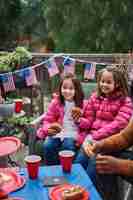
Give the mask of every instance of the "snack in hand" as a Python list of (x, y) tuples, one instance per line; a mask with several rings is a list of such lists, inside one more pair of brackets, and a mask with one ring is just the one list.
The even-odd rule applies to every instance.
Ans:
[(69, 189), (64, 190), (62, 194), (62, 196), (63, 200), (81, 200), (81, 199), (83, 196), (84, 189), (79, 186), (74, 186)]
[(55, 122), (56, 123), (52, 123), (48, 129), (48, 134), (49, 136), (53, 136), (59, 133), (60, 131), (61, 133), (62, 127), (59, 123)]
[(71, 109), (73, 119), (77, 121), (78, 119), (79, 121), (79, 117), (80, 118), (82, 113), (80, 108), (78, 107), (74, 107), (73, 109), (72, 107), (72, 111)]
[(62, 129), (61, 125), (58, 123), (54, 123), (52, 124), (51, 124), (50, 128), (56, 130), (58, 132), (60, 132)]

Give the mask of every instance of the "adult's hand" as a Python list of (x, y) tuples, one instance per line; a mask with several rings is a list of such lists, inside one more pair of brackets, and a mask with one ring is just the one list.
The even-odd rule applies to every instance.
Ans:
[(98, 173), (109, 174), (119, 174), (121, 173), (120, 170), (122, 166), (121, 166), (123, 162), (121, 162), (121, 159), (116, 158), (112, 156), (104, 155), (102, 155), (98, 154), (96, 158), (96, 169)]
[(71, 114), (75, 122), (79, 122), (78, 121), (80, 118), (82, 114), (82, 112), (80, 108), (78, 107), (73, 107), (71, 111)]

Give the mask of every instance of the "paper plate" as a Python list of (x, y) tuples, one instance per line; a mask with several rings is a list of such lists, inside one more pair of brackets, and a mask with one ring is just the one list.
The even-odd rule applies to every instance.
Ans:
[(11, 154), (15, 152), (20, 148), (21, 142), (18, 138), (11, 136), (9, 137), (1, 137), (0, 140), (0, 157)]
[[(64, 185), (57, 186), (52, 189), (51, 190), (49, 196), (51, 200), (62, 200), (62, 194), (64, 190), (69, 189), (75, 185), (69, 184), (62, 184)], [(79, 200), (88, 200), (89, 198), (89, 192), (85, 190), (85, 189), (81, 187), (83, 190), (83, 195), (82, 199)]]
[(0, 198), (4, 196), (5, 196), (11, 192), (15, 191), (19, 189), (24, 186), (24, 185), (26, 181), (27, 180), (23, 177), (22, 177), (15, 172), (16, 171), (9, 168), (0, 168), (0, 174), (1, 178), (3, 181), (2, 185), (1, 183), (0, 194)]

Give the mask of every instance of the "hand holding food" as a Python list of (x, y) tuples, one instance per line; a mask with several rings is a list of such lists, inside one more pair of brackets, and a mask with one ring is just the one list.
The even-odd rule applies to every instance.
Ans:
[(88, 156), (93, 156), (95, 154), (94, 149), (95, 144), (91, 141), (88, 141), (83, 144), (83, 148), (85, 152)]
[(76, 107), (72, 108), (72, 109), (71, 113), (72, 111), (72, 116), (75, 122), (76, 121), (77, 122), (80, 118), (82, 114), (81, 109), (79, 107)]
[(103, 143), (104, 142), (100, 141), (95, 142), (97, 141), (94, 142), (90, 140), (89, 142), (89, 140), (83, 144), (83, 148), (85, 152), (88, 156), (92, 156), (100, 152), (102, 148), (103, 144)]
[(62, 129), (61, 125), (60, 124), (55, 122), (56, 123), (52, 123), (48, 129), (48, 135), (51, 136), (55, 135), (61, 131)]

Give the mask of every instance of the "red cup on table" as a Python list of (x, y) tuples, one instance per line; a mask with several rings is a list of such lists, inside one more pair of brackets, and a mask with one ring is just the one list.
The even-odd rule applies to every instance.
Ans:
[(16, 113), (20, 113), (22, 109), (23, 105), (23, 100), (21, 99), (16, 99), (15, 101), (14, 99), (15, 105), (15, 111)]
[(73, 159), (75, 154), (73, 151), (68, 150), (64, 150), (59, 152), (60, 163), (62, 167), (62, 170), (65, 172), (70, 173), (71, 172), (72, 164)]
[(25, 161), (27, 165), (27, 169), (29, 177), (29, 178), (33, 179), (37, 179), (39, 171), (40, 164), (41, 158), (41, 157), (37, 155), (30, 155), (25, 157)]

